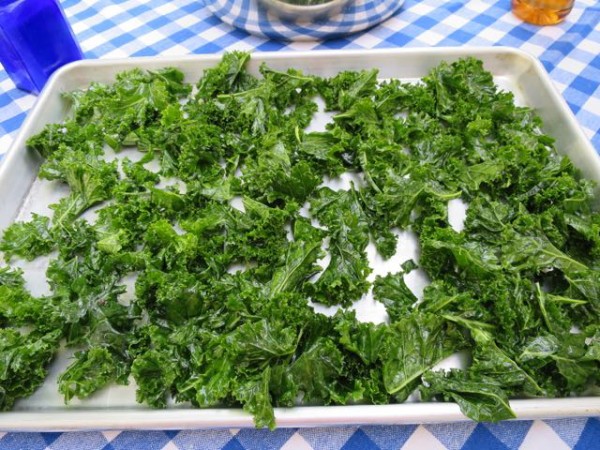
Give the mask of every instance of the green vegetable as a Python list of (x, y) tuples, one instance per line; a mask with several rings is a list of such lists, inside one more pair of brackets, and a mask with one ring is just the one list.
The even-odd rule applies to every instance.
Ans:
[(461, 335), (446, 328), (448, 324), (443, 317), (418, 314), (411, 314), (410, 316), (391, 325), (385, 352), (383, 358), (383, 377), (386, 390), (400, 401), (404, 401), (417, 387), (422, 374), (432, 369), (434, 365), (454, 352), (462, 348)]
[(4, 231), (3, 238), (0, 242), (0, 249), (4, 254), (7, 261), (13, 256), (18, 255), (29, 260), (32, 260), (41, 255), (48, 254), (54, 247), (54, 243), (51, 237), (49, 228), (50, 220), (48, 217), (33, 214), (31, 220), (27, 222), (15, 222)]
[(0, 410), (9, 410), (17, 399), (31, 395), (43, 382), (47, 374), (47, 366), (58, 349), (60, 334), (59, 330), (46, 334), (31, 333), (25, 334), (11, 328), (1, 328), (0, 336)]
[[(180, 71), (170, 68), (155, 72), (130, 71), (119, 74), (113, 85), (93, 84), (87, 89), (64, 94), (72, 109), (63, 124), (49, 124), (27, 144), (45, 158), (39, 176), (68, 189), (67, 195), (51, 207), (51, 218), (36, 214), (5, 229), (0, 244), (6, 262), (50, 255), (46, 277), (50, 291), (38, 298), (29, 292), (21, 269), (0, 267), (0, 409), (5, 410), (40, 386), (56, 353), (65, 345), (73, 351), (73, 361), (59, 377), (58, 390), (67, 400), (87, 397), (114, 383), (136, 382), (138, 401), (159, 409), (183, 401), (197, 407), (241, 407), (253, 415), (257, 426), (275, 427), (275, 406), (400, 403), (416, 392), (424, 399), (455, 401), (466, 415), (474, 420), (497, 421), (514, 417), (509, 398), (572, 396), (597, 388), (600, 374), (600, 214), (594, 206), (594, 184), (581, 178), (569, 160), (558, 155), (552, 139), (541, 132), (541, 121), (531, 109), (515, 106), (512, 94), (499, 91), (480, 61), (470, 58), (434, 67), (421, 83), (379, 82), (377, 70), (347, 71), (326, 79), (291, 70), (281, 71), (262, 65), (256, 76), (247, 70), (250, 54), (232, 51), (204, 73), (193, 92)], [(370, 282), (369, 252), (389, 261), (409, 235), (416, 237), (418, 260), (406, 262)], [(361, 322), (350, 306), (370, 293), (387, 310), (388, 322)], [(448, 204), (459, 199), (468, 207), (462, 232), (450, 227)], [(320, 96), (333, 118), (321, 131), (308, 131)], [(458, 352), (468, 364), (451, 370), (439, 370), (439, 362)], [(412, 275), (430, 281), (419, 296), (409, 288)], [(330, 315), (315, 312), (315, 303), (339, 309)], [(340, 176), (355, 180), (346, 188), (333, 189)], [(104, 157), (106, 145), (118, 154), (108, 162)]]

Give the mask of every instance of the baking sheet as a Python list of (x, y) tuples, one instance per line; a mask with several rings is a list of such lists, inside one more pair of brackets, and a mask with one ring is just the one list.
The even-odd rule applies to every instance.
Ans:
[[(545, 131), (557, 139), (557, 148), (565, 152), (588, 178), (600, 181), (600, 159), (579, 127), (565, 102), (556, 91), (539, 61), (521, 51), (499, 47), (489, 48), (463, 48), (400, 49), (373, 51), (332, 51), (254, 54), (249, 68), (255, 73), (263, 61), (278, 71), (293, 67), (312, 74), (331, 76), (342, 70), (355, 70), (378, 68), (382, 79), (396, 78), (406, 81), (416, 81), (442, 61), (452, 61), (469, 55), (481, 59), (500, 87), (514, 92), (517, 103), (535, 108), (544, 120)], [(220, 60), (218, 55), (177, 58), (148, 58), (84, 61), (71, 64), (58, 71), (47, 85), (0, 168), (0, 232), (16, 219), (27, 220), (32, 213), (51, 214), (47, 206), (66, 194), (66, 189), (58, 183), (35, 179), (41, 160), (34, 152), (25, 151), (26, 138), (40, 131), (46, 123), (59, 122), (67, 112), (67, 106), (60, 96), (61, 92), (86, 87), (92, 81), (111, 83), (118, 72), (136, 67), (152, 71), (169, 65), (183, 70), (188, 82), (196, 82), (204, 70)], [(13, 430), (150, 429), (170, 429), (253, 426), (252, 417), (238, 409), (193, 409), (180, 405), (164, 410), (152, 410), (135, 402), (135, 385), (110, 387), (83, 401), (75, 400), (66, 406), (57, 391), (56, 377), (69, 363), (70, 352), (64, 351), (51, 367), (49, 377), (41, 388), (29, 398), (18, 402), (13, 412), (0, 413), (0, 430)], [(445, 422), (465, 420), (457, 405), (449, 403), (410, 403), (380, 406), (362, 405), (275, 409), (278, 426), (315, 426), (348, 424)], [(583, 398), (515, 400), (510, 403), (519, 419), (591, 415), (600, 415), (600, 397)], [(390, 262), (377, 261), (374, 251), (370, 255), (375, 274), (384, 274), (399, 263), (410, 258), (417, 259), (417, 250), (410, 232), (400, 234), (401, 251)], [(47, 288), (44, 276), (47, 260), (41, 258), (29, 264), (20, 263), (25, 268), (28, 285), (34, 295), (43, 294)], [(385, 318), (385, 308), (367, 296), (354, 306), (360, 319), (377, 322)], [(409, 287), (418, 295), (427, 281), (424, 275), (415, 270), (406, 280)], [(460, 366), (462, 362), (460, 354), (443, 362), (443, 367)], [(451, 212), (460, 228), (461, 204), (454, 203)], [(322, 112), (316, 122), (318, 127), (329, 119)], [(124, 152), (120, 156), (132, 157), (136, 154)]]

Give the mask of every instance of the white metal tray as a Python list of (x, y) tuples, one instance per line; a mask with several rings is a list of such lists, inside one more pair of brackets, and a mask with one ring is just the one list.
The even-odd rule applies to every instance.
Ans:
[[(382, 79), (396, 78), (406, 81), (419, 79), (440, 62), (471, 56), (481, 59), (499, 86), (513, 92), (518, 103), (535, 108), (544, 121), (545, 131), (556, 138), (558, 149), (568, 155), (587, 177), (600, 182), (600, 159), (578, 125), (566, 103), (556, 91), (542, 65), (534, 58), (518, 50), (500, 47), (486, 48), (455, 48), (401, 49), (374, 51), (340, 51), (255, 53), (249, 66), (256, 73), (262, 61), (279, 70), (295, 67), (313, 75), (331, 76), (342, 70), (378, 68)], [(185, 73), (187, 81), (196, 81), (205, 69), (221, 60), (218, 55), (171, 58), (147, 58), (82, 61), (71, 64), (57, 71), (47, 85), (27, 119), (7, 156), (0, 166), (0, 232), (16, 219), (26, 219), (33, 212), (49, 215), (48, 204), (55, 202), (64, 192), (57, 183), (36, 180), (41, 158), (25, 149), (25, 139), (41, 130), (45, 124), (62, 121), (68, 107), (61, 98), (61, 92), (87, 87), (91, 81), (111, 83), (118, 72), (136, 67), (153, 70), (168, 66), (178, 67)], [(29, 398), (18, 402), (14, 410), (0, 414), (0, 431), (55, 431), (101, 429), (175, 429), (221, 427), (253, 427), (252, 416), (238, 409), (196, 409), (178, 407), (162, 410), (150, 409), (135, 403), (135, 385), (109, 387), (87, 400), (64, 405), (62, 398), (57, 392), (56, 377), (68, 365), (68, 355), (65, 351), (51, 367), (49, 377), (41, 388)], [(275, 410), (278, 427), (299, 427), (352, 424), (390, 424), (444, 422), (467, 420), (455, 403), (409, 403), (395, 405), (375, 406), (368, 405), (280, 408)], [(519, 419), (600, 415), (600, 396), (579, 398), (512, 400), (511, 405)], [(28, 286), (36, 295), (45, 289), (45, 263), (36, 261), (26, 267)], [(365, 320), (378, 320), (382, 309), (370, 299), (357, 306), (357, 314)], [(410, 287), (418, 290), (420, 280), (406, 280)]]

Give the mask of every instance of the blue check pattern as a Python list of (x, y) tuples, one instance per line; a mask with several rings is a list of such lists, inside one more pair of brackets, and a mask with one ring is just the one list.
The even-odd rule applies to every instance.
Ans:
[(597, 449), (600, 441), (600, 421), (596, 417), (539, 421), (524, 421), (496, 424), (477, 424), (471, 423), (427, 425), (381, 426), (294, 429), (282, 429), (274, 431), (249, 429), (233, 430), (134, 431), (108, 431), (56, 433), (0, 433), (0, 449), (55, 450), (101, 450), (157, 450), (166, 449), (239, 450), (285, 449), (290, 450), (386, 450), (409, 449), (422, 450), (445, 449), (475, 450), (538, 449)]
[[(407, 0), (396, 14), (368, 31), (321, 42), (290, 42), (266, 39), (259, 28), (266, 24), (249, 19), (248, 10), (231, 8), (218, 17), (212, 13), (220, 3), (238, 3), (229, 0), (60, 0), (87, 58), (116, 58), (139, 56), (215, 53), (233, 49), (265, 51), (445, 46), (482, 46), (501, 45), (519, 48), (539, 57), (596, 149), (600, 154), (600, 3), (596, 0), (577, 0), (573, 11), (562, 25), (541, 28), (521, 23), (510, 13), (509, 0)], [(600, 449), (600, 418), (586, 417), (570, 419), (506, 422), (498, 424), (478, 424), (470, 422), (455, 424), (384, 426), (264, 430), (126, 431), (108, 431), (57, 433), (0, 433), (0, 449), (147, 449), (292, 449), (297, 450), (320, 449), (518, 449)], [(0, 70), (0, 160), (5, 153), (35, 100), (33, 96), (16, 89), (4, 70)], [(333, 27), (331, 33), (339, 35), (340, 29)], [(233, 28), (226, 22), (234, 23), (241, 28)], [(232, 19), (232, 11), (240, 14)], [(282, 37), (293, 39), (291, 34)]]

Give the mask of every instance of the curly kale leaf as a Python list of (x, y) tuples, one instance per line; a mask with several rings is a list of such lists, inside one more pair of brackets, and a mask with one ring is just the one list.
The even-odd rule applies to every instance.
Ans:
[(22, 269), (17, 269), (6, 266), (7, 267), (0, 267), (0, 286), (5, 286), (9, 288), (15, 288), (24, 287), (25, 281), (23, 278), (23, 273)]
[(598, 362), (597, 358), (592, 357), (596, 351), (597, 342), (594, 335), (585, 332), (573, 335), (569, 331), (555, 334), (546, 334), (535, 336), (523, 346), (522, 352), (518, 357), (521, 362), (535, 368), (539, 372), (547, 374), (556, 373), (560, 376), (555, 378), (554, 384), (561, 395), (567, 395), (571, 392), (582, 390), (598, 382)]
[(240, 384), (235, 392), (236, 398), (242, 403), (243, 409), (253, 415), (256, 427), (267, 427), (272, 430), (276, 428), (274, 413), (271, 396), (269, 390), (271, 374), (271, 367), (266, 367), (258, 378), (250, 380)]
[(383, 360), (383, 380), (388, 393), (395, 396), (399, 401), (403, 401), (419, 386), (422, 375), (443, 359), (460, 349), (465, 345), (460, 334), (441, 317), (428, 314), (415, 314), (396, 322), (390, 326), (385, 345)]
[(323, 188), (318, 191), (318, 197), (311, 203), (311, 213), (324, 225), (328, 227), (329, 241), (328, 250), (331, 258), (327, 267), (312, 287), (314, 300), (328, 305), (337, 304), (348, 305), (367, 291), (369, 284), (366, 279), (371, 270), (366, 260), (365, 250), (369, 240), (368, 221), (355, 190), (335, 192), (328, 188)]
[(325, 101), (328, 110), (346, 111), (359, 99), (373, 95), (376, 89), (378, 80), (377, 79), (378, 71), (374, 69), (372, 70), (366, 70), (359, 72), (344, 71), (319, 86), (319, 91)]
[(197, 97), (202, 99), (209, 98), (219, 94), (224, 94), (235, 93), (249, 89), (256, 85), (257, 80), (246, 71), (246, 67), (250, 59), (250, 54), (246, 52), (233, 51), (225, 54), (220, 62), (214, 67), (206, 70), (197, 85), (198, 89)]
[(74, 396), (82, 400), (112, 382), (119, 380), (123, 385), (127, 380), (128, 371), (123, 371), (118, 362), (108, 349), (101, 347), (92, 347), (83, 352), (80, 352), (75, 355), (75, 361), (59, 376), (58, 383), (59, 392), (64, 396), (65, 402), (69, 402)]
[(311, 242), (297, 241), (290, 243), (285, 255), (282, 266), (275, 270), (272, 280), (267, 286), (267, 291), (269, 295), (276, 295), (281, 292), (292, 291), (297, 290), (302, 287), (305, 281), (318, 272), (318, 267), (314, 264), (321, 254), (321, 240)]
[(463, 414), (473, 420), (485, 422), (495, 422), (515, 418), (516, 416), (510, 406), (507, 394), (501, 387), (494, 383), (482, 383), (478, 381), (472, 381), (461, 371), (453, 370), (449, 374), (430, 372), (423, 376), (424, 387), (420, 389), (425, 400), (435, 397), (439, 397), (447, 401), (453, 401), (458, 404)]
[(51, 173), (48, 169), (43, 176), (49, 179), (56, 179), (66, 183), (70, 189), (70, 194), (55, 204), (51, 206), (54, 211), (52, 222), (54, 227), (61, 227), (75, 219), (89, 208), (112, 197), (111, 192), (119, 177), (116, 162), (109, 163), (79, 152), (70, 152), (59, 161)]
[(302, 204), (322, 180), (317, 176), (306, 162), (302, 161), (294, 164), (291, 159), (290, 153), (282, 142), (278, 140), (259, 154), (256, 160), (251, 159), (247, 161), (247, 166), (243, 173), (243, 179), (244, 187), (254, 198), (271, 203), (278, 201), (295, 201)]
[(96, 123), (79, 123), (76, 121), (69, 120), (62, 124), (48, 124), (40, 133), (29, 138), (26, 144), (29, 149), (37, 151), (42, 157), (47, 159), (42, 166), (42, 173), (45, 166), (50, 165), (56, 158), (60, 158), (65, 152), (76, 151), (86, 154), (95, 155), (102, 155), (104, 152), (103, 147), (102, 126)]
[(10, 410), (17, 399), (29, 396), (43, 383), (47, 373), (47, 367), (59, 348), (60, 331), (58, 330), (43, 334), (33, 332), (26, 334), (11, 328), (0, 328), (0, 411)]
[(343, 356), (341, 352), (330, 338), (323, 337), (318, 339), (308, 348), (287, 368), (285, 376), (286, 382), (290, 384), (285, 388), (292, 392), (304, 392), (303, 402), (309, 404), (313, 403), (328, 404), (332, 402), (335, 396), (335, 391), (337, 380), (343, 372)]
[(0, 249), (4, 254), (6, 260), (8, 261), (15, 255), (26, 259), (31, 260), (48, 253), (54, 248), (55, 244), (50, 231), (50, 218), (33, 213), (31, 221), (25, 222), (16, 222), (11, 225), (4, 231), (0, 245)]
[(377, 276), (373, 286), (373, 296), (375, 300), (384, 304), (391, 322), (393, 322), (409, 315), (413, 306), (417, 302), (417, 298), (408, 287), (404, 280), (404, 272), (400, 272), (395, 274), (390, 274), (383, 276)]
[(349, 351), (356, 354), (363, 361), (365, 365), (372, 366), (381, 360), (381, 356), (388, 336), (388, 328), (383, 324), (361, 323), (356, 320), (355, 315), (349, 314), (340, 315), (340, 321), (336, 323), (335, 328), (340, 334), (340, 343)]

